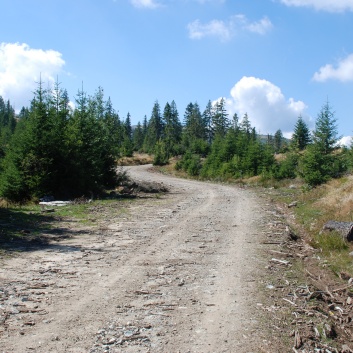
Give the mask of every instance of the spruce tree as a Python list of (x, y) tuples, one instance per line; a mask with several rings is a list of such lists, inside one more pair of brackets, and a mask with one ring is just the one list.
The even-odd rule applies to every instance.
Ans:
[(184, 115), (184, 125), (183, 138), (183, 142), (186, 148), (190, 148), (194, 150), (197, 145), (202, 141), (206, 141), (206, 133), (205, 128), (204, 121), (201, 114), (199, 106), (197, 102), (193, 103), (189, 103), (186, 108)]
[(230, 125), (229, 119), (228, 118), (228, 114), (226, 111), (224, 98), (221, 98), (221, 100), (217, 102), (214, 108), (213, 123), (212, 123), (215, 135), (219, 135), (223, 137), (225, 136)]
[(281, 151), (283, 144), (283, 135), (281, 130), (279, 129), (275, 132), (274, 139), (274, 148), (276, 153), (279, 153)]
[(294, 132), (292, 136), (291, 143), (294, 148), (299, 150), (300, 151), (304, 150), (309, 143), (311, 142), (311, 138), (309, 129), (307, 125), (301, 116), (299, 116), (299, 117), (294, 128)]
[(170, 104), (166, 103), (163, 114), (164, 126), (165, 126), (164, 131), (163, 140), (165, 144), (165, 149), (168, 156), (176, 155), (178, 150), (178, 146), (181, 140), (182, 127), (179, 119), (179, 115), (174, 101)]
[(328, 102), (321, 108), (316, 121), (316, 126), (313, 135), (313, 143), (307, 147), (305, 153), (299, 163), (299, 173), (310, 186), (316, 186), (329, 180), (330, 178), (339, 176), (347, 167), (340, 154), (335, 155), (332, 153), (335, 149), (339, 140), (337, 126), (337, 121)]
[(313, 133), (313, 142), (316, 146), (322, 153), (326, 155), (330, 153), (334, 150), (337, 145), (339, 138), (338, 134), (337, 121), (331, 107), (328, 102), (323, 105), (316, 121), (315, 129)]
[(149, 153), (153, 153), (155, 147), (157, 143), (163, 136), (164, 130), (164, 126), (160, 110), (160, 106), (158, 102), (159, 101), (156, 101), (153, 107), (151, 117), (148, 123), (148, 126), (144, 143), (144, 150)]
[(207, 142), (210, 144), (212, 143), (214, 136), (214, 128), (213, 124), (214, 116), (214, 112), (212, 104), (210, 100), (209, 100), (204, 111), (202, 115), (203, 123), (203, 125), (205, 129), (205, 134)]
[(61, 147), (56, 142), (56, 136), (57, 130), (55, 124), (55, 115), (51, 113), (51, 99), (49, 91), (43, 89), (43, 82), (39, 81), (29, 112), (28, 118), (21, 121), (15, 129), (15, 133), (5, 157), (3, 165), (4, 169), (1, 182), (1, 193), (3, 197), (16, 201), (21, 201), (25, 199), (38, 198), (54, 191), (56, 182), (58, 178), (58, 165), (56, 165), (56, 158)]
[(139, 121), (136, 127), (133, 132), (133, 147), (135, 151), (141, 151), (143, 146), (144, 136), (143, 132), (143, 128), (140, 122)]
[(121, 151), (123, 156), (130, 157), (133, 155), (134, 145), (133, 147), (132, 134), (132, 130), (130, 113), (128, 113), (123, 125), (123, 129), (124, 129), (122, 146)]
[(16, 122), (15, 111), (11, 105), (9, 99), (6, 103), (0, 95), (0, 159), (4, 156), (9, 143), (12, 136), (14, 132), (17, 121)]

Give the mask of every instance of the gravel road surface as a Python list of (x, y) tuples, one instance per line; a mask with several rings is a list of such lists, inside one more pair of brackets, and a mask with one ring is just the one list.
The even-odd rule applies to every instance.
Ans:
[(182, 352), (213, 353), (217, 352), (245, 353), (266, 351), (259, 348), (263, 342), (261, 332), (264, 324), (257, 309), (259, 282), (263, 275), (266, 262), (261, 255), (263, 231), (266, 224), (263, 208), (253, 192), (238, 187), (179, 179), (149, 171), (150, 166), (128, 167), (132, 179), (162, 182), (171, 192), (158, 197), (135, 200), (126, 204), (127, 212), (119, 212), (120, 202), (107, 213), (93, 206), (97, 221), (92, 227), (64, 225), (77, 235), (32, 251), (26, 251), (15, 257), (3, 260), (0, 271), (0, 319), (0, 352), (34, 352), (38, 353), (57, 352), (151, 352), (155, 353)]

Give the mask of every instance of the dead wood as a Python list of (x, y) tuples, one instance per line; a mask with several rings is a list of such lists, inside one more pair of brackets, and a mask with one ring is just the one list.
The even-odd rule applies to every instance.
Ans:
[(289, 265), (290, 263), (289, 261), (277, 259), (276, 258), (272, 258), (270, 261), (277, 264), (284, 265)]

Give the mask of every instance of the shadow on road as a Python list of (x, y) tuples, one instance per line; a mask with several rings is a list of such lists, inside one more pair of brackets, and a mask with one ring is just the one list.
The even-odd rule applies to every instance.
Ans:
[(76, 235), (81, 235), (87, 232), (81, 230), (77, 231), (63, 227), (64, 228), (56, 227), (53, 224), (58, 221), (54, 216), (25, 211), (15, 208), (0, 208), (0, 249), (8, 252), (23, 251), (33, 251), (45, 248), (56, 248), (60, 247), (61, 251), (80, 251), (81, 249), (76, 247), (61, 245), (57, 243), (53, 243), (53, 240), (57, 242), (64, 239), (70, 238)]

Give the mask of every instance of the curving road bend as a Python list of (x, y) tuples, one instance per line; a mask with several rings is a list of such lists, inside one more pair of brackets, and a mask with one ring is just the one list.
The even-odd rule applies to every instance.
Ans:
[(0, 332), (0, 352), (149, 352), (153, 353), (182, 352), (212, 353), (225, 352), (249, 353), (258, 351), (261, 327), (256, 308), (258, 286), (265, 264), (261, 251), (262, 232), (265, 222), (263, 208), (251, 191), (232, 186), (185, 180), (150, 172), (150, 166), (128, 167), (132, 179), (163, 182), (172, 192), (159, 198), (133, 202), (125, 215), (108, 216), (90, 231), (60, 242), (60, 246), (26, 253), (5, 261), (0, 271), (1, 287), (14, 295), (3, 302), (3, 308), (18, 309), (16, 302), (38, 311), (14, 314), (7, 319), (7, 327)]

